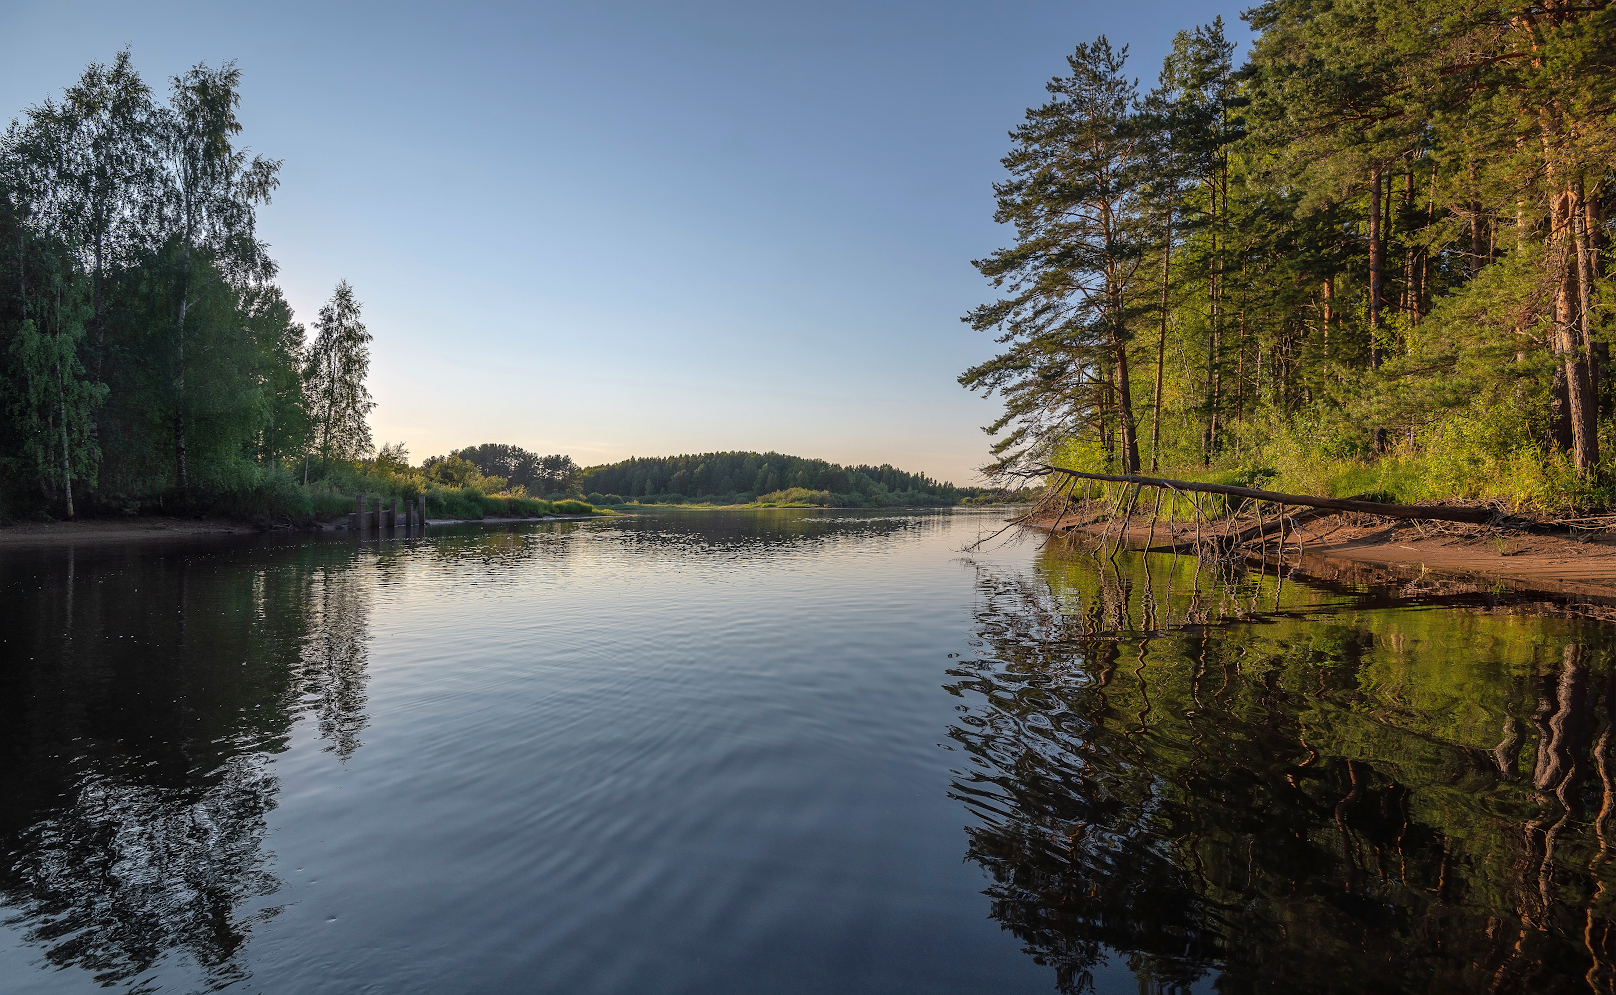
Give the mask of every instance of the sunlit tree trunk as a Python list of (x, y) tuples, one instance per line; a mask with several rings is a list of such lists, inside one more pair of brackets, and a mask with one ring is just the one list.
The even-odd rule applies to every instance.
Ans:
[(1586, 360), (1587, 346), (1582, 337), (1584, 318), (1581, 296), (1582, 265), (1574, 231), (1583, 212), (1575, 184), (1568, 183), (1551, 196), (1551, 257), (1557, 276), (1554, 303), (1554, 348), (1560, 359), (1565, 383), (1565, 406), (1571, 429), (1571, 452), (1573, 464), (1581, 476), (1590, 475), (1598, 460), (1596, 429), (1592, 415), (1596, 409)]
[(1170, 261), (1173, 235), (1172, 218), (1173, 203), (1170, 198), (1167, 209), (1166, 237), (1163, 246), (1162, 279), (1160, 301), (1160, 321), (1157, 348), (1152, 419), (1151, 460), (1151, 472), (1159, 470), (1159, 448), (1161, 415), (1163, 403), (1165, 349), (1169, 318), (1168, 303), (1170, 280)]
[(1370, 331), (1369, 352), (1371, 369), (1378, 370), (1381, 364), (1380, 335), (1383, 306), (1383, 275), (1385, 254), (1381, 216), (1383, 175), (1379, 165), (1371, 168), (1368, 245), (1369, 255), (1369, 317)]

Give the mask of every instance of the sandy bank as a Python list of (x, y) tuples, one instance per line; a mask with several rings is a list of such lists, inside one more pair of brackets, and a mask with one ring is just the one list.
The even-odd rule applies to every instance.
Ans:
[[(196, 537), (259, 534), (268, 531), (288, 531), (283, 527), (272, 529), (232, 519), (216, 518), (138, 517), (122, 519), (90, 519), (44, 522), (26, 522), (0, 527), (0, 550), (74, 546), (115, 545)], [(428, 519), (428, 526), (476, 523), (493, 524), (588, 520), (606, 516), (549, 516), (534, 518)], [(309, 531), (347, 531), (346, 517), (338, 520), (310, 527)]]
[(0, 549), (104, 544), (108, 545), (199, 536), (252, 534), (261, 531), (250, 524), (228, 519), (200, 519), (165, 517), (139, 517), (124, 519), (93, 519), (45, 522), (26, 522), (0, 527)]
[[(1311, 520), (1288, 537), (1282, 554), (1277, 537), (1270, 534), (1265, 550), (1257, 539), (1241, 548), (1246, 555), (1273, 564), (1285, 563), (1305, 574), (1344, 580), (1349, 574), (1364, 575), (1345, 567), (1375, 567), (1387, 579), (1448, 580), (1452, 589), (1536, 591), (1616, 601), (1616, 537), (1578, 537), (1404, 521), (1390, 523), (1355, 515), (1335, 515)], [(1136, 522), (1127, 529), (1125, 542), (1142, 549), (1150, 535), (1148, 525)], [(1163, 523), (1157, 523), (1152, 549), (1170, 551), (1175, 536)], [(1061, 532), (1099, 536), (1104, 524), (1063, 526)], [(1177, 524), (1176, 539), (1184, 544), (1194, 540), (1194, 527)], [(1047, 530), (1049, 522), (1029, 523)]]

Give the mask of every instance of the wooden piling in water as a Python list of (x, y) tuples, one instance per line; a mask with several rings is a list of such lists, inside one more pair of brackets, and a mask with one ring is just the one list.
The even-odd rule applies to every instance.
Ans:
[(363, 494), (356, 496), (355, 512), (352, 517), (352, 527), (355, 532), (363, 531), (364, 525), (365, 498)]

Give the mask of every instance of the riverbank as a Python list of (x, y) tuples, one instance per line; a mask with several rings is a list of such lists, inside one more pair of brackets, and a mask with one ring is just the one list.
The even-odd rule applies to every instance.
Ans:
[[(1294, 567), (1302, 574), (1333, 580), (1368, 577), (1360, 568), (1369, 568), (1383, 578), (1426, 583), (1442, 582), (1465, 589), (1531, 591), (1616, 601), (1616, 536), (1542, 533), (1408, 521), (1389, 521), (1350, 513), (1316, 518), (1288, 534), (1282, 551), (1277, 536), (1270, 534), (1265, 548), (1257, 538), (1240, 547), (1243, 553), (1257, 562)], [(1194, 526), (1157, 524), (1153, 535), (1148, 523), (1134, 522), (1123, 534), (1123, 542), (1130, 547), (1163, 550), (1194, 541)], [(1061, 525), (1060, 534), (1098, 537), (1106, 531), (1104, 522)], [(1047, 531), (1056, 523), (1049, 519), (1026, 522), (1031, 528)]]
[[(226, 518), (142, 517), (114, 519), (84, 519), (43, 522), (22, 522), (0, 527), (0, 550), (91, 545), (115, 545), (186, 538), (259, 534), (272, 531), (349, 531), (346, 516), (300, 527)], [(593, 514), (530, 517), (440, 518), (427, 519), (428, 526), (480, 523), (492, 524), (587, 520), (612, 516), (611, 512)]]
[(0, 527), (0, 549), (77, 545), (114, 544), (193, 537), (254, 534), (265, 530), (239, 520), (216, 518), (201, 519), (153, 516), (122, 519), (88, 519), (42, 522), (22, 522)]

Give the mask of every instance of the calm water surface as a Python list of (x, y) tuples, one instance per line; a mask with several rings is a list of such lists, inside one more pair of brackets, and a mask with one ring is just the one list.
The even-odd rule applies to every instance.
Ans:
[(308, 537), (0, 554), (0, 991), (499, 992), (1610, 991), (1616, 964), (1616, 869), (1609, 858), (1616, 804), (1616, 676), (1607, 629), (1536, 608), (1404, 589), (1335, 590), (1157, 556), (1111, 560), (1024, 543), (960, 552), (997, 517), (958, 509), (923, 513), (689, 512), (606, 521), (434, 530), (429, 538), (356, 542)]

